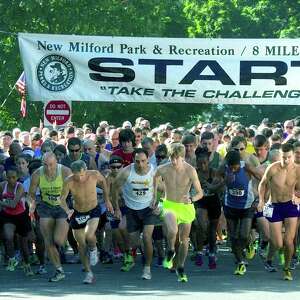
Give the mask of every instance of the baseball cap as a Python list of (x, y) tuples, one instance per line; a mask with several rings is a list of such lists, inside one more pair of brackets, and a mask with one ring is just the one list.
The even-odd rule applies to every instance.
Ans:
[(132, 126), (132, 125), (130, 121), (127, 121), (123, 122), (122, 128), (125, 129), (126, 128), (130, 128), (131, 130)]
[(120, 163), (122, 164), (123, 162), (123, 160), (120, 156), (114, 155), (110, 157), (109, 164)]

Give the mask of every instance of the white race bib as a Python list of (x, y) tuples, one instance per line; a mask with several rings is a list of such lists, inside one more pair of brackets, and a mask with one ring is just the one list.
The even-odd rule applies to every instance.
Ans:
[(90, 219), (90, 216), (88, 215), (85, 215), (81, 216), (75, 217), (75, 219), (78, 224), (82, 224), (86, 222)]
[(245, 193), (245, 191), (240, 189), (229, 189), (229, 194), (233, 196), (239, 197), (243, 197)]
[(265, 217), (272, 218), (274, 209), (275, 208), (270, 205), (265, 205), (263, 209), (263, 216)]

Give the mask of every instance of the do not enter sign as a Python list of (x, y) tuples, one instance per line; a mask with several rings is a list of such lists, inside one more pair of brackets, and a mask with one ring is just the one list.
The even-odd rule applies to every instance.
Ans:
[(44, 113), (45, 124), (46, 126), (48, 121), (49, 125), (53, 124), (56, 120), (56, 125), (59, 126), (64, 125), (70, 120), (71, 114), (71, 108), (68, 102), (61, 100), (51, 100), (53, 101), (49, 101), (45, 106)]

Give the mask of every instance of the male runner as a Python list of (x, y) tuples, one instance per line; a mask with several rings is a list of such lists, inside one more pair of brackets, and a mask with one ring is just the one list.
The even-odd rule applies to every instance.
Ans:
[(195, 168), (196, 168), (196, 159), (195, 150), (197, 146), (196, 137), (194, 134), (187, 134), (182, 137), (182, 143), (185, 147), (185, 161)]
[[(259, 198), (258, 211), (262, 211), (265, 200), (265, 195), (268, 186), (270, 194), (271, 205), (265, 207), (264, 214), (270, 223), (269, 225), (270, 233), (270, 246), (265, 265), (266, 269), (273, 272), (276, 271), (272, 264), (273, 257), (276, 251), (284, 246), (285, 262), (283, 280), (294, 280), (290, 271), (290, 265), (294, 250), (294, 240), (296, 232), (299, 212), (298, 207), (299, 198), (295, 196), (296, 189), (299, 189), (300, 173), (300, 167), (294, 163), (294, 152), (293, 145), (287, 143), (281, 145), (281, 160), (270, 165), (267, 169), (259, 185)], [(284, 240), (282, 236), (282, 226), (284, 222), (285, 229)]]
[[(86, 273), (86, 276), (82, 283), (88, 284), (93, 283), (95, 279), (90, 266), (96, 265), (98, 261), (98, 256), (96, 244), (96, 238), (95, 233), (97, 229), (101, 213), (101, 209), (97, 199), (96, 187), (98, 183), (103, 190), (104, 198), (108, 211), (113, 212), (113, 209), (108, 197), (107, 185), (105, 179), (98, 171), (92, 170), (88, 170), (85, 162), (81, 160), (77, 160), (71, 164), (71, 169), (74, 175), (71, 175), (65, 179), (61, 196), (61, 206), (67, 214), (70, 221), (70, 225), (73, 230), (74, 236), (78, 244), (78, 248), (82, 264)], [(73, 205), (74, 209), (69, 209), (66, 202), (69, 192), (71, 192), (73, 199)], [(89, 260), (87, 254), (87, 246), (89, 249)]]
[(232, 150), (226, 153), (224, 169), (219, 171), (223, 174), (225, 186), (224, 213), (227, 221), (227, 225), (231, 242), (232, 251), (235, 257), (237, 263), (237, 267), (234, 273), (236, 275), (244, 275), (246, 272), (246, 268), (243, 251), (248, 246), (249, 242), (251, 227), (255, 209), (253, 205), (255, 199), (253, 191), (252, 182), (253, 177), (257, 175), (252, 167), (243, 161), (240, 151)]
[[(122, 169), (115, 180), (113, 187), (113, 202), (115, 209), (116, 218), (121, 219), (121, 212), (119, 206), (119, 194), (122, 187), (122, 193), (127, 209), (126, 215), (127, 225), (131, 246), (137, 246), (139, 240), (140, 232), (143, 231), (143, 238), (145, 254), (145, 264), (142, 276), (143, 279), (151, 280), (151, 272), (150, 268), (153, 254), (152, 236), (154, 225), (160, 223), (159, 217), (155, 215), (152, 208), (154, 199), (153, 184), (154, 168), (149, 164), (148, 157), (148, 152), (142, 148), (136, 148), (133, 153), (134, 163)], [(129, 271), (134, 265), (133, 257), (127, 253), (122, 271)]]
[[(175, 245), (177, 233), (179, 237), (178, 259), (177, 270), (178, 281), (187, 282), (188, 280), (187, 276), (184, 272), (184, 264), (188, 251), (189, 237), (192, 223), (195, 218), (195, 210), (193, 202), (197, 201), (203, 197), (203, 193), (201, 187), (195, 168), (184, 161), (185, 155), (185, 146), (179, 143), (174, 143), (170, 145), (169, 153), (171, 161), (158, 167), (157, 171), (154, 178), (154, 186), (156, 191), (157, 180), (160, 176), (165, 184), (165, 196), (166, 198), (163, 203), (163, 207), (164, 221), (167, 229), (168, 253), (163, 263), (165, 268), (171, 269), (173, 265), (173, 259), (175, 256)], [(193, 184), (195, 191), (194, 196), (190, 197), (189, 192)]]
[(62, 189), (64, 179), (71, 174), (70, 169), (57, 163), (55, 154), (51, 152), (48, 152), (43, 155), (43, 166), (41, 167), (33, 173), (29, 191), (30, 203), (30, 213), (33, 214), (36, 207), (36, 194), (37, 188), (39, 188), (42, 196), (41, 202), (37, 206), (37, 211), (40, 218), (40, 227), (44, 240), (46, 249), (50, 260), (56, 269), (55, 275), (48, 280), (51, 282), (61, 281), (65, 276), (60, 260), (60, 257), (57, 248), (63, 245), (66, 239), (69, 227), (67, 221), (67, 216), (63, 209), (60, 206), (60, 199), (59, 199)]

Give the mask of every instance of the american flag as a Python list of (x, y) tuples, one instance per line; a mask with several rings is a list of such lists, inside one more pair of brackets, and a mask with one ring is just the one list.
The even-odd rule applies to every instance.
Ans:
[(17, 90), (18, 90), (21, 96), (21, 102), (20, 111), (23, 118), (26, 116), (26, 88), (25, 75), (24, 70), (21, 75), (17, 81), (15, 85)]

